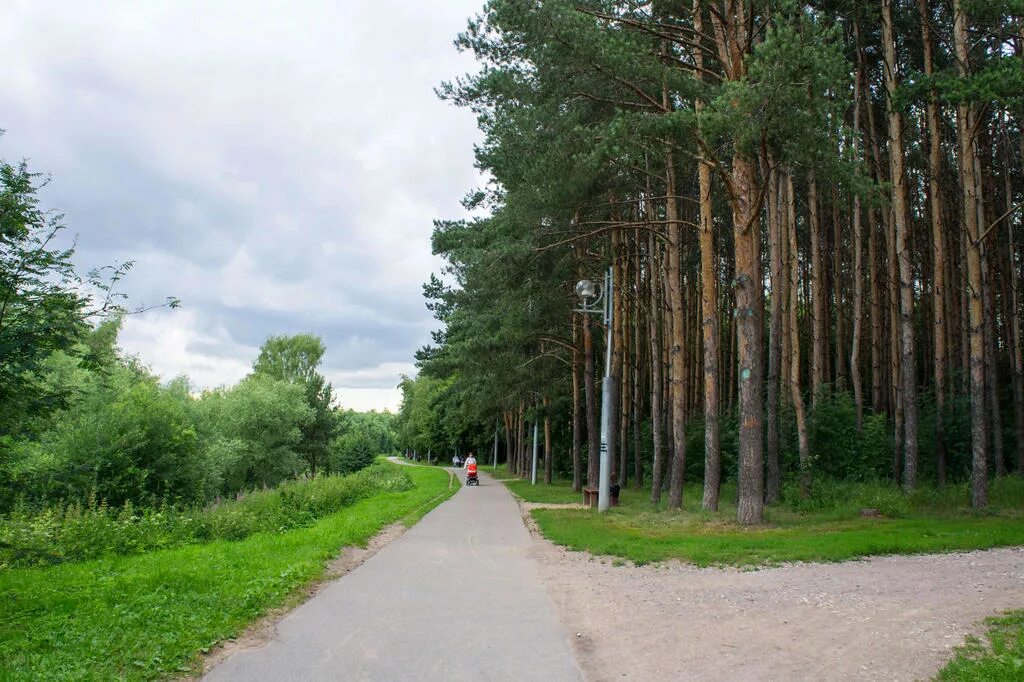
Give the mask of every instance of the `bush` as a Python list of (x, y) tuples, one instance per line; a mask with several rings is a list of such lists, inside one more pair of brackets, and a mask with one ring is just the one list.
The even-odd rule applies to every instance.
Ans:
[(329, 462), (331, 471), (342, 474), (353, 473), (371, 465), (378, 453), (376, 442), (368, 433), (361, 429), (355, 429), (332, 441), (330, 448)]
[(205, 508), (163, 506), (139, 509), (130, 502), (115, 508), (91, 498), (88, 502), (53, 506), (34, 514), (23, 506), (0, 520), (0, 567), (40, 565), (91, 559), (110, 554), (130, 554), (216, 540), (239, 540), (259, 532), (280, 532), (306, 526), (362, 499), (384, 492), (399, 492), (411, 489), (413, 485), (409, 474), (396, 465), (378, 464), (348, 476), (327, 476), (284, 483), (275, 489), (247, 493), (231, 501), (218, 503)]

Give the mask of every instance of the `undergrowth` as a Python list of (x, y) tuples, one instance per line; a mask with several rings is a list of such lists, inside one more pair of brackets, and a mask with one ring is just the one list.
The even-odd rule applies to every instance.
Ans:
[(54, 505), (35, 512), (21, 508), (0, 519), (0, 568), (54, 564), (87, 560), (113, 554), (126, 555), (218, 540), (239, 540), (260, 532), (283, 532), (291, 529), (310, 526), (320, 519), (379, 492), (409, 490), (413, 484), (406, 471), (393, 465), (377, 464), (347, 476), (330, 476), (287, 482), (273, 489), (245, 493), (236, 499), (204, 507), (177, 508), (172, 506), (139, 509), (128, 503), (120, 507), (109, 507), (103, 503)]

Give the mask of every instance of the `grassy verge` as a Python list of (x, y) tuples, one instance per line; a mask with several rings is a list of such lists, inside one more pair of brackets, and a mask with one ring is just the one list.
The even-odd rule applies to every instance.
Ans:
[(571, 482), (565, 481), (556, 481), (551, 485), (538, 484), (533, 486), (529, 480), (510, 478), (505, 481), (505, 486), (517, 496), (526, 501), (530, 502), (560, 504), (582, 503), (582, 493), (574, 493), (571, 488)]
[[(1024, 517), (1021, 513), (1020, 481), (1008, 480), (993, 486), (993, 496), (1001, 504), (983, 516), (965, 507), (966, 492), (952, 488), (940, 494), (924, 493), (907, 496), (894, 487), (876, 484), (822, 486), (823, 501), (816, 507), (796, 500), (791, 506), (780, 505), (767, 510), (768, 524), (748, 529), (735, 524), (735, 488), (725, 486), (719, 513), (700, 511), (701, 492), (698, 484), (685, 489), (683, 511), (668, 511), (651, 505), (648, 490), (623, 490), (619, 505), (601, 516), (590, 510), (537, 509), (532, 512), (542, 533), (552, 541), (576, 550), (625, 558), (640, 564), (675, 559), (701, 565), (765, 566), (790, 561), (839, 561), (874, 555), (922, 553), (980, 549), (1024, 544)], [(582, 502), (580, 494), (572, 492), (569, 482), (532, 486), (526, 480), (505, 481), (514, 494), (529, 502)], [(881, 509), (884, 516), (861, 518), (858, 510), (868, 507)]]
[(937, 675), (939, 680), (955, 682), (965, 682), (977, 680), (987, 680), (993, 682), (1024, 680), (1024, 610), (1010, 612), (1002, 616), (990, 618), (985, 622), (990, 626), (985, 636), (987, 643), (975, 637), (969, 638), (966, 644), (958, 649), (955, 658)]
[(458, 489), (449, 490), (447, 473), (436, 469), (408, 467), (415, 487), (407, 492), (387, 492), (360, 501), (310, 526), (281, 533), (258, 533), (238, 542), (220, 541), (127, 557), (117, 556), (77, 564), (0, 571), (0, 679), (148, 679), (197, 670), (200, 654), (222, 640), (239, 634), (246, 625), (270, 609), (283, 604), (301, 588), (321, 576), (327, 563), (344, 546), (364, 543), (385, 526), (400, 520), (409, 526)]
[(479, 470), (488, 474), (500, 481), (511, 480), (520, 480), (508, 471), (506, 464), (499, 464), (498, 466), (488, 465), (480, 465)]

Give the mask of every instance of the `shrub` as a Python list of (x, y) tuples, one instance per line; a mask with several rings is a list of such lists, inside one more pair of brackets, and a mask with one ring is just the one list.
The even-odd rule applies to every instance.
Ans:
[(331, 471), (343, 474), (352, 473), (371, 465), (377, 453), (377, 446), (375, 440), (365, 431), (361, 429), (354, 429), (331, 442), (329, 460)]
[(0, 520), (0, 567), (39, 565), (90, 559), (110, 554), (130, 554), (216, 540), (239, 540), (259, 532), (279, 532), (312, 525), (318, 520), (360, 500), (384, 492), (400, 492), (413, 488), (412, 479), (399, 466), (378, 463), (349, 476), (328, 476), (287, 482), (274, 489), (240, 494), (236, 500), (218, 503), (205, 508), (167, 506), (137, 508), (130, 501), (116, 508), (91, 498), (88, 502), (52, 506), (35, 513), (23, 506)]

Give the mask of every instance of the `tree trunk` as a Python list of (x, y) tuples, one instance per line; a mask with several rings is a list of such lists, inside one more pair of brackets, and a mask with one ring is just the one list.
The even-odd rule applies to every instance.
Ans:
[(661, 498), (662, 476), (662, 426), (664, 418), (662, 412), (662, 398), (664, 387), (662, 372), (664, 366), (660, 341), (661, 317), (661, 305), (658, 293), (660, 287), (658, 274), (661, 268), (660, 259), (657, 254), (657, 242), (652, 232), (648, 239), (652, 265), (652, 272), (650, 278), (650, 313), (648, 317), (651, 366), (651, 414), (653, 457), (651, 474), (652, 478), (651, 499), (652, 504), (658, 504)]
[[(972, 437), (972, 507), (986, 508), (988, 494), (985, 418), (984, 351), (981, 256), (979, 238), (977, 182), (975, 175), (975, 122), (976, 114), (973, 104), (962, 102), (957, 105), (957, 125), (960, 150), (960, 171), (962, 183), (965, 234), (969, 306), (968, 305), (970, 353), (970, 386)], [(965, 78), (969, 73), (967, 22), (961, 0), (954, 0), (954, 41), (959, 74)]]
[(745, 525), (763, 523), (764, 488), (762, 414), (763, 398), (761, 324), (763, 305), (763, 288), (760, 267), (760, 236), (758, 226), (758, 212), (753, 199), (757, 193), (754, 163), (740, 151), (733, 155), (732, 176), (735, 196), (733, 212), (736, 271), (736, 315), (738, 360), (739, 445), (738, 522)]
[[(706, 510), (718, 511), (721, 471), (718, 374), (719, 340), (717, 301), (718, 297), (715, 267), (715, 236), (713, 230), (712, 168), (705, 158), (698, 165), (698, 180), (700, 215), (699, 232), (699, 243), (701, 263), (701, 321), (703, 345), (703, 382), (705, 427), (704, 432), (705, 468), (702, 508)], [(694, 28), (697, 35), (703, 34), (703, 21), (701, 0), (694, 0), (693, 12)], [(693, 49), (693, 58), (698, 69), (702, 71), (704, 63), (704, 52), (700, 49)], [(704, 103), (698, 99), (695, 105), (699, 114), (703, 109)]]
[(598, 409), (594, 378), (595, 365), (593, 343), (593, 337), (589, 315), (585, 313), (582, 316), (584, 351), (584, 381), (586, 404), (587, 428), (588, 441), (587, 486), (595, 489), (598, 484), (600, 443), (599, 438), (599, 428), (597, 414)]
[(580, 386), (581, 354), (579, 350), (579, 325), (574, 314), (571, 321), (573, 346), (572, 363), (572, 452), (573, 474), (573, 492), (580, 492), (582, 488), (581, 447), (583, 424), (583, 420), (581, 416)]
[[(932, 234), (933, 266), (933, 326), (934, 344), (933, 361), (935, 408), (935, 450), (937, 483), (941, 488), (946, 483), (946, 463), (943, 416), (945, 402), (947, 353), (946, 340), (947, 335), (945, 308), (946, 287), (944, 274), (946, 258), (945, 230), (942, 219), (942, 198), (940, 190), (940, 180), (942, 171), (939, 114), (936, 91), (929, 90), (926, 115), (929, 141), (929, 202)], [(930, 30), (931, 15), (927, 0), (918, 0), (918, 8), (920, 16), (925, 74), (930, 77), (934, 71)]]
[(981, 250), (981, 266), (983, 274), (984, 299), (983, 304), (986, 382), (988, 405), (988, 413), (990, 418), (994, 471), (996, 476), (1004, 476), (1006, 472), (1004, 454), (1001, 411), (998, 390), (997, 376), (998, 372), (996, 348), (995, 349), (996, 337), (994, 306), (994, 289), (993, 285), (995, 273), (991, 266), (989, 249), (983, 242)]
[[(641, 274), (644, 268), (640, 265), (641, 253), (640, 229), (634, 234), (634, 244), (637, 261), (634, 271), (634, 294), (638, 303), (632, 318), (633, 324), (633, 368), (631, 375), (633, 383), (632, 422), (634, 466), (634, 487), (639, 491), (643, 484), (643, 466), (641, 454), (641, 445), (642, 383), (643, 378), (642, 365), (642, 354), (641, 307), (640, 302), (643, 290)], [(649, 255), (647, 266), (648, 270), (653, 263)]]
[[(1010, 298), (1009, 305), (1010, 311), (1009, 316), (1013, 379), (1012, 384), (1014, 407), (1014, 419), (1016, 439), (1017, 467), (1017, 474), (1024, 477), (1024, 352), (1022, 346), (1019, 288), (1022, 275), (1020, 267), (1017, 262), (1017, 254), (1012, 221), (1008, 221), (1007, 225), (1009, 262), (1007, 270)], [(1009, 185), (1006, 190), (1007, 211), (1012, 201), (1012, 195)], [(1020, 143), (1024, 147), (1024, 134)], [(1009, 159), (1007, 155), (1007, 168), (1009, 168)]]
[(844, 393), (846, 389), (846, 365), (845, 340), (846, 336), (845, 317), (845, 308), (842, 298), (843, 288), (842, 255), (842, 246), (838, 189), (833, 186), (832, 197), (832, 255), (832, 290), (835, 313), (835, 391)]
[(551, 428), (550, 407), (551, 401), (549, 396), (545, 395), (543, 398), (544, 414), (544, 483), (550, 485), (552, 481), (553, 466), (552, 459), (552, 435)]
[(899, 270), (900, 376), (903, 410), (904, 442), (903, 483), (908, 492), (917, 486), (917, 424), (916, 381), (913, 326), (913, 276), (910, 259), (906, 177), (904, 171), (902, 132), (902, 117), (893, 102), (898, 84), (895, 56), (895, 40), (893, 30), (891, 0), (882, 0), (882, 30), (890, 146), (890, 178), (892, 185), (892, 199), (895, 228), (895, 244)]
[[(863, 323), (863, 300), (864, 278), (862, 257), (863, 253), (863, 243), (861, 209), (861, 202), (858, 188), (853, 194), (852, 225), (854, 244), (854, 258), (853, 327), (850, 357), (850, 369), (856, 413), (856, 427), (858, 432), (862, 432), (864, 407), (863, 386), (860, 365), (861, 358), (860, 347)], [(863, 71), (859, 62), (855, 75), (852, 146), (854, 159), (860, 161), (860, 100)]]
[[(625, 375), (626, 364), (624, 360), (628, 351), (625, 324), (624, 286), (627, 280), (628, 264), (624, 253), (622, 233), (616, 229), (612, 234), (613, 272), (612, 331), (613, 342), (612, 357), (612, 377), (621, 399), (612, 403), (613, 408), (610, 412), (610, 419), (616, 421), (616, 432), (618, 436), (615, 451), (610, 451), (610, 465), (620, 484), (624, 487), (626, 483), (626, 466), (628, 451), (626, 441), (628, 434), (628, 417), (629, 385)], [(616, 450), (619, 456), (615, 459)]]
[[(728, 173), (733, 217), (735, 276), (735, 316), (738, 382), (739, 431), (737, 521), (745, 525), (762, 523), (764, 502), (762, 361), (763, 357), (761, 330), (764, 291), (760, 265), (761, 256), (758, 201), (759, 189), (754, 162), (744, 149), (734, 144), (731, 168)], [(743, 0), (731, 0), (720, 4), (719, 11), (712, 12), (718, 56), (727, 81), (740, 82), (746, 77), (746, 57), (753, 43), (749, 30), (747, 3)]]
[(669, 304), (671, 323), (670, 370), (673, 456), (668, 508), (679, 510), (682, 506), (686, 450), (685, 435), (685, 383), (684, 328), (686, 322), (681, 277), (682, 227), (680, 220), (674, 155), (669, 151), (666, 155), (667, 203), (666, 207), (668, 224), (668, 264), (667, 273)]
[(771, 285), (768, 378), (766, 400), (766, 485), (765, 502), (770, 505), (779, 501), (781, 490), (779, 415), (780, 403), (780, 371), (782, 346), (783, 298), (786, 287), (783, 281), (782, 241), (783, 237), (779, 196), (780, 184), (778, 171), (771, 168), (772, 162), (769, 158), (767, 165), (769, 169), (769, 206), (768, 217)]
[(808, 177), (808, 223), (810, 235), (811, 263), (811, 288), (812, 310), (811, 326), (812, 338), (811, 383), (811, 400), (812, 406), (816, 405), (825, 380), (825, 318), (824, 269), (821, 256), (821, 232), (816, 178), (812, 170)]
[(792, 176), (786, 172), (787, 220), (786, 232), (789, 245), (789, 261), (788, 265), (789, 291), (787, 315), (792, 357), (789, 381), (797, 426), (800, 476), (800, 492), (802, 500), (808, 498), (811, 492), (812, 476), (804, 402), (800, 382), (800, 346), (798, 322), (798, 252), (796, 236), (795, 211), (795, 194), (793, 188)]

